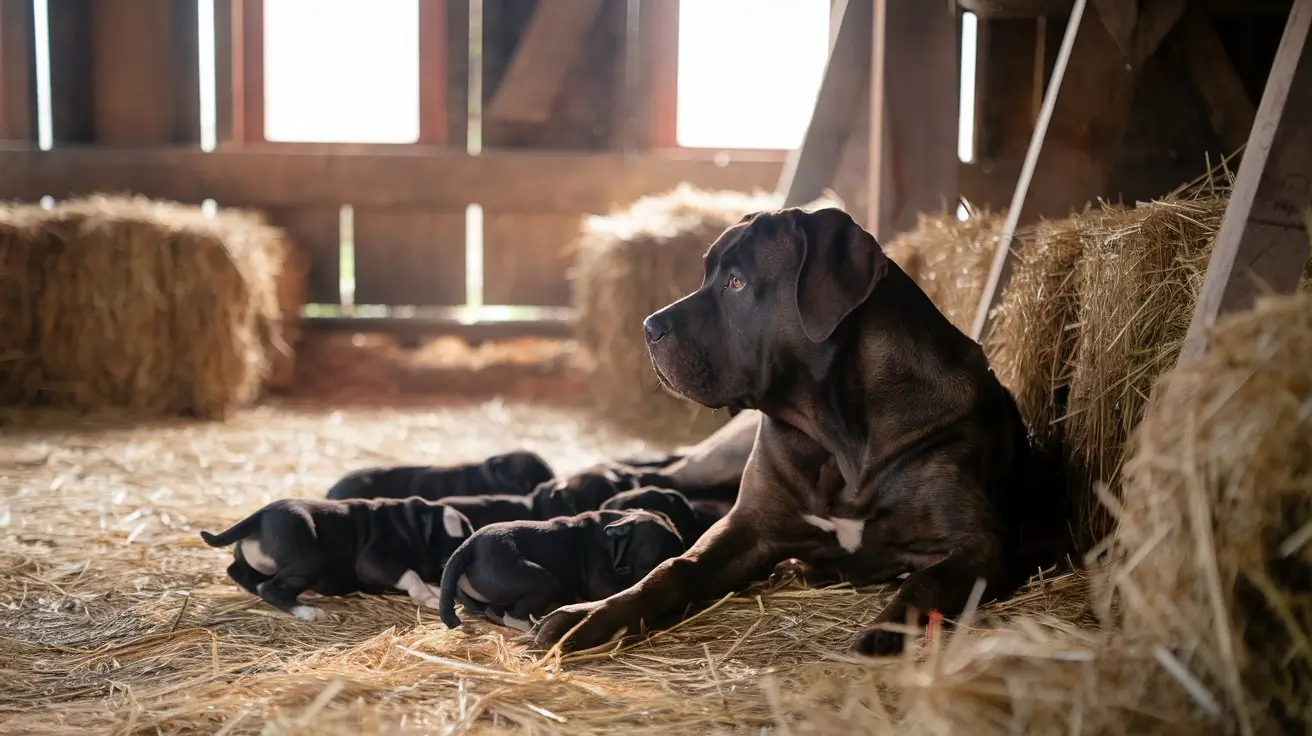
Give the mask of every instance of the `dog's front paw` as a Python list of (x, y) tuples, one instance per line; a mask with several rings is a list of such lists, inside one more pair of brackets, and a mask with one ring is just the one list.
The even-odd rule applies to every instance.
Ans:
[[(617, 615), (614, 604), (606, 605), (601, 601), (569, 605), (559, 608), (549, 614), (538, 623), (534, 636), (537, 646), (548, 648), (559, 643), (563, 651), (573, 651), (591, 648), (609, 641), (626, 628), (623, 616)], [(570, 632), (577, 625), (577, 630)]]
[(871, 628), (863, 632), (857, 639), (853, 647), (856, 652), (871, 656), (889, 656), (902, 653), (904, 649), (905, 635), (898, 632), (875, 628)]
[(304, 605), (298, 605), (293, 607), (291, 612), (296, 618), (307, 621), (324, 620), (328, 618), (328, 614), (324, 610), (317, 607)]

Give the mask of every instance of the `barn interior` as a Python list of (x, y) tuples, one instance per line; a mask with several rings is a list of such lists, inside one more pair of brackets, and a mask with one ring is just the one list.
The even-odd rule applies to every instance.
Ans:
[[(1312, 288), (1312, 0), (0, 0), (0, 733), (836, 733), (1300, 733), (1312, 722)], [(454, 630), (402, 595), (322, 598), (329, 621), (301, 621), (274, 610), (224, 576), (231, 555), (198, 538), (278, 498), (319, 498), (343, 473), (374, 466), (476, 462), (517, 448), (538, 452), (559, 474), (701, 441), (731, 418), (661, 390), (646, 351), (641, 320), (700, 285), (707, 245), (750, 211), (841, 206), (872, 234), (958, 329), (980, 343), (1038, 441), (1063, 460), (1078, 553), (1005, 600), (976, 605), (896, 658), (858, 658), (848, 647), (893, 595), (890, 586), (815, 585), (785, 570), (645, 638), (572, 654), (538, 648), (520, 632), (478, 621)]]

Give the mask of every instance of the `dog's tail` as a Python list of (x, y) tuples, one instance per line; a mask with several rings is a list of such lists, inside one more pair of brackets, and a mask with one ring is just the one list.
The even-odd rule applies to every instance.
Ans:
[(460, 545), (447, 561), (441, 579), (440, 587), (439, 610), (442, 621), (450, 628), (456, 628), (460, 626), (461, 622), (455, 611), (454, 605), (460, 579), (473, 562), (474, 553), (471, 543), (475, 537), (470, 536)]
[(225, 547), (248, 537), (258, 526), (263, 509), (251, 515), (224, 531), (216, 535), (202, 530), (200, 535), (204, 542), (212, 547)]

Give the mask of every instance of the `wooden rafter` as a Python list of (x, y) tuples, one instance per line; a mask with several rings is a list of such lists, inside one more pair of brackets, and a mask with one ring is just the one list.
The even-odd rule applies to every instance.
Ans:
[(1257, 297), (1265, 292), (1286, 293), (1294, 291), (1309, 259), (1308, 231), (1302, 218), (1312, 199), (1312, 55), (1308, 48), (1309, 28), (1312, 24), (1312, 0), (1295, 0), (1270, 72), (1212, 255), (1179, 361), (1183, 365), (1200, 357), (1206, 351), (1208, 330), (1219, 316), (1251, 307)]
[(34, 68), (32, 3), (28, 0), (0, 0), (0, 139), (17, 140), (33, 140), (37, 138)]
[(605, 0), (545, 0), (539, 2), (515, 52), (509, 67), (490, 102), (488, 116), (507, 122), (544, 123), (550, 118), (555, 101), (562, 89), (565, 78), (584, 46), (586, 38), (595, 25)]

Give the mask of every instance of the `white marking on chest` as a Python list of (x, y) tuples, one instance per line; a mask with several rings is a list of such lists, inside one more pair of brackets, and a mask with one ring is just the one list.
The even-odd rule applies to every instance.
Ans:
[(531, 630), (532, 625), (529, 621), (518, 619), (511, 616), (507, 615), (503, 617), (503, 625), (510, 628), (518, 630), (522, 632), (527, 632)]
[(439, 605), (438, 597), (433, 592), (432, 588), (423, 581), (417, 573), (412, 570), (406, 570), (394, 586), (408, 593), (413, 600), (426, 607), (437, 609)]
[(825, 531), (834, 533), (840, 546), (849, 553), (855, 553), (861, 546), (865, 523), (861, 520), (835, 518), (825, 519), (811, 514), (807, 514), (802, 517), (805, 522)]
[(447, 506), (443, 511), (443, 522), (446, 533), (449, 537), (456, 538), (462, 538), (465, 536), (463, 523), (464, 522), (463, 515), (455, 509)]
[(247, 564), (261, 574), (271, 576), (277, 572), (277, 564), (273, 559), (264, 553), (260, 546), (259, 538), (246, 538), (240, 542), (242, 554)]

